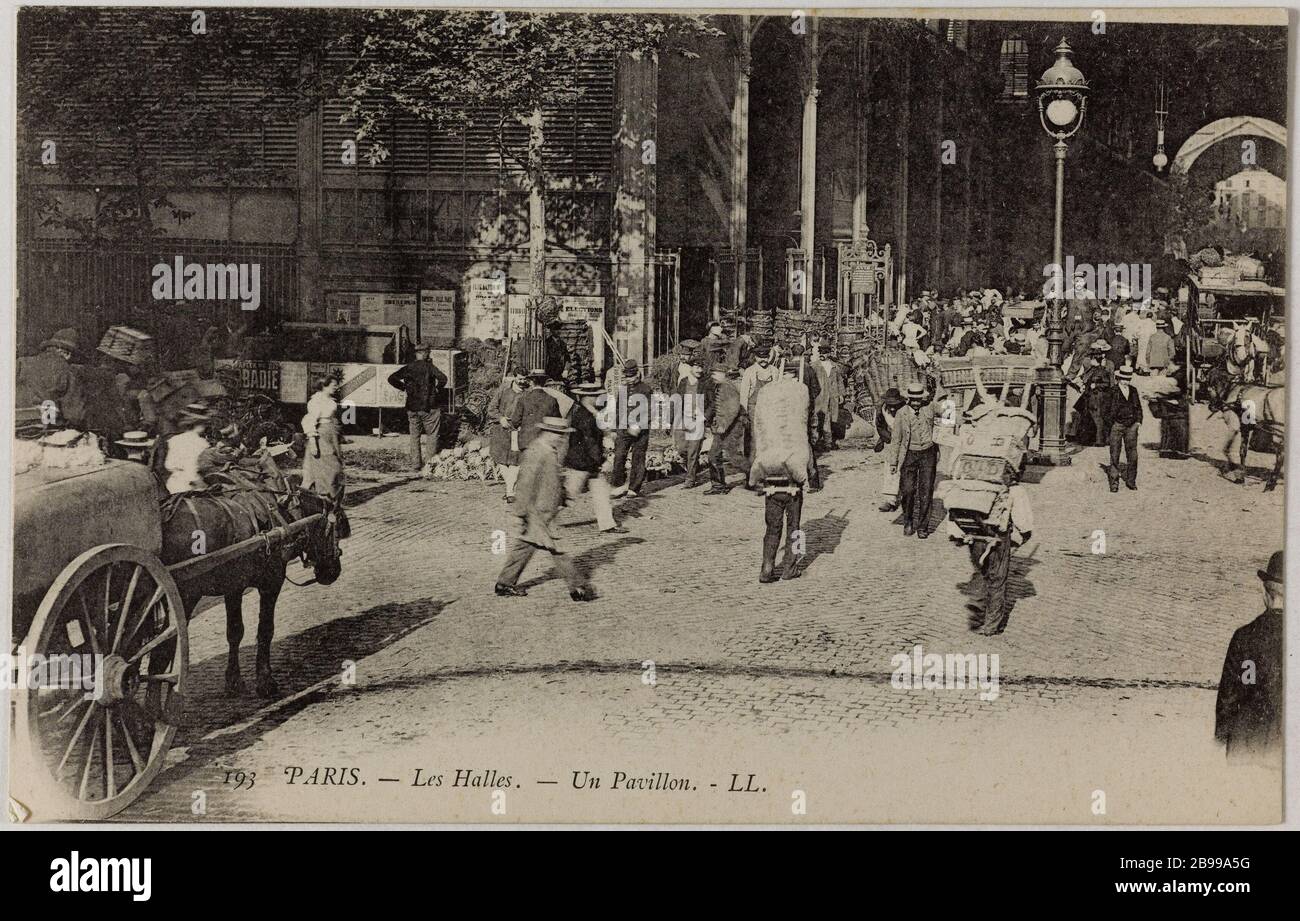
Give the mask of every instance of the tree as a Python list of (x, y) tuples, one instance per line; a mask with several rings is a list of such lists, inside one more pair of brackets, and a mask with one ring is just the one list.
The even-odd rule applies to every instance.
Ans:
[[(191, 10), (179, 8), (26, 8), (19, 12), (18, 111), (20, 154), (27, 200), (44, 225), (72, 231), (86, 242), (144, 240), (159, 236), (158, 214), (182, 220), (190, 215), (171, 199), (175, 191), (200, 185), (254, 184), (273, 178), (260, 153), (261, 131), (269, 123), (292, 121), (308, 96), (302, 83), (299, 50), (321, 41), (322, 17), (310, 11)], [(94, 186), (93, 201), (79, 208), (56, 190), (59, 184)]]
[[(578, 100), (584, 91), (575, 76), (584, 61), (653, 55), (672, 42), (698, 34), (720, 34), (702, 17), (435, 10), (370, 10), (359, 14), (351, 29), (330, 46), (342, 54), (324, 55), (325, 81), (348, 105), (347, 119), (356, 126), (356, 136), (371, 163), (381, 162), (388, 155), (382, 128), (399, 116), (412, 116), (436, 129), (464, 128), (485, 112), (493, 113), (490, 127), (503, 162), (512, 162), (521, 170), (529, 197), (529, 260), (532, 297), (544, 295), (547, 168), (545, 153), (546, 113)], [(343, 61), (329, 74), (331, 60)], [(692, 54), (683, 44), (680, 53)]]

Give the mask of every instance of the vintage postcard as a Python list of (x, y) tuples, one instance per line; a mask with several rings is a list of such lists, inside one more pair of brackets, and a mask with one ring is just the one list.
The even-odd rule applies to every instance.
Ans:
[(1, 672), (8, 709), (10, 822), (1268, 825), (1283, 821), (1288, 29), (1282, 9), (599, 9), (29, 5), (16, 14), (16, 300), (12, 305), (11, 610)]

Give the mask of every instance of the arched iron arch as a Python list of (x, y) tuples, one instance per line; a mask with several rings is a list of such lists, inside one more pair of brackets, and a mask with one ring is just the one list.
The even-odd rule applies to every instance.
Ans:
[(1216, 143), (1233, 137), (1248, 136), (1262, 137), (1286, 147), (1286, 129), (1272, 120), (1256, 116), (1232, 116), (1215, 120), (1201, 128), (1183, 143), (1173, 161), (1171, 172), (1186, 173), (1198, 157)]

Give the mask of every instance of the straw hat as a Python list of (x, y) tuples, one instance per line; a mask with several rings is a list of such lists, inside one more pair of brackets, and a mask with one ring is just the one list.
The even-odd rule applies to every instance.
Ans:
[(565, 434), (573, 431), (572, 427), (568, 426), (567, 421), (560, 417), (548, 416), (535, 425), (538, 431), (544, 431), (559, 434)]
[(149, 437), (147, 432), (141, 431), (130, 431), (123, 434), (122, 438), (114, 442), (118, 445), (129, 448), (140, 449), (145, 449), (151, 447), (154, 443), (154, 439)]

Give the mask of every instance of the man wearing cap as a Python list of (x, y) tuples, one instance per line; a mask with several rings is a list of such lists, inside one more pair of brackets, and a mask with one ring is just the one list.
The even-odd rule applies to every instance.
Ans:
[[(611, 481), (614, 496), (636, 498), (642, 489), (646, 473), (646, 458), (649, 444), (650, 428), (651, 387), (641, 378), (639, 366), (635, 359), (627, 359), (623, 365), (623, 379), (615, 396), (615, 423), (617, 427)], [(627, 468), (629, 453), (631, 458), (630, 481)]]
[(415, 360), (396, 371), (388, 379), (389, 385), (406, 393), (405, 407), (408, 418), (412, 470), (419, 471), (423, 466), (423, 456), (421, 448), (421, 437), (427, 435), (430, 459), (437, 453), (441, 420), (441, 396), (448, 382), (446, 375), (429, 360), (430, 346), (419, 342), (415, 347)]
[(706, 428), (712, 435), (712, 444), (709, 454), (709, 463), (712, 485), (705, 495), (726, 494), (730, 489), (726, 482), (726, 464), (728, 459), (748, 472), (749, 466), (745, 460), (744, 438), (746, 418), (737, 385), (738, 371), (716, 364), (711, 371), (711, 383), (706, 395), (705, 422)]
[(695, 358), (683, 366), (678, 376), (675, 388), (680, 408), (674, 422), (674, 447), (684, 457), (685, 473), (683, 488), (690, 489), (701, 485), (698, 470), (704, 435), (704, 392), (709, 383), (704, 378), (703, 362)]
[(80, 401), (77, 394), (77, 381), (70, 363), (79, 346), (79, 333), (74, 327), (61, 329), (40, 345), (41, 351), (36, 355), (22, 358), (18, 361), (16, 383), (16, 405), (20, 407), (35, 407), (50, 402), (57, 408), (61, 418), (71, 423), (81, 422)]
[(610, 498), (610, 488), (601, 471), (605, 460), (604, 437), (596, 415), (602, 408), (598, 403), (605, 394), (603, 387), (595, 383), (577, 384), (572, 390), (576, 399), (568, 418), (571, 431), (563, 463), (566, 496), (569, 501), (576, 501), (585, 489), (591, 494), (598, 530), (602, 533), (629, 533), (618, 525), (614, 518)]
[(560, 417), (557, 400), (544, 388), (549, 377), (543, 369), (533, 369), (528, 376), (529, 385), (518, 398), (509, 417), (510, 426), (518, 435), (518, 451), (526, 450), (536, 436), (538, 424), (547, 417)]
[(1136, 389), (1132, 385), (1132, 368), (1126, 365), (1115, 372), (1115, 386), (1111, 388), (1106, 399), (1103, 415), (1108, 426), (1108, 440), (1110, 455), (1110, 464), (1107, 470), (1110, 492), (1117, 492), (1121, 472), (1119, 464), (1122, 449), (1128, 459), (1123, 479), (1128, 489), (1136, 490), (1138, 465), (1137, 446), (1139, 428), (1143, 415), (1140, 397)]
[(1004, 629), (1010, 609), (1006, 602), (1011, 554), (1015, 548), (1021, 546), (1031, 537), (1034, 526), (1032, 510), (1027, 491), (1018, 482), (1018, 473), (1008, 468), (1003, 473), (1003, 483), (1006, 488), (995, 500), (987, 520), (991, 534), (980, 540), (967, 537), (972, 565), (980, 573), (982, 581), (982, 605), (966, 605), (980, 620), (972, 626), (985, 636), (995, 636)]
[[(890, 387), (883, 396), (881, 405), (877, 410), (875, 424), (877, 437), (874, 451), (881, 452), (892, 445), (896, 414), (907, 404), (896, 387)], [(881, 501), (878, 507), (880, 511), (889, 512), (897, 510), (899, 506), (899, 478), (897, 470), (892, 470), (887, 462), (883, 469), (883, 481), (881, 491)], [(885, 457), (889, 458), (893, 456), (892, 452)]]
[(570, 556), (559, 548), (551, 530), (553, 522), (564, 502), (564, 488), (558, 451), (564, 435), (573, 431), (562, 419), (556, 416), (542, 418), (535, 426), (534, 437), (523, 454), (517, 486), (517, 514), (521, 521), (521, 532), (495, 584), (495, 594), (502, 596), (524, 596), (527, 592), (517, 586), (519, 578), (536, 551), (542, 549), (550, 553), (556, 569), (560, 571), (574, 601), (590, 601), (596, 596), (578, 571)]
[(1270, 558), (1267, 569), (1258, 571), (1265, 603), (1265, 612), (1235, 631), (1228, 646), (1218, 687), (1215, 712), (1215, 739), (1225, 744), (1228, 759), (1235, 762), (1245, 756), (1280, 753), (1283, 736), (1283, 674), (1285, 650), (1283, 644), (1284, 580), (1284, 552), (1276, 551)]
[(935, 403), (928, 400), (925, 384), (915, 382), (908, 385), (906, 393), (907, 405), (900, 409), (895, 419), (895, 431), (890, 447), (890, 473), (900, 473), (900, 503), (903, 515), (904, 535), (910, 537), (914, 532), (920, 539), (928, 538), (930, 532), (929, 521), (934, 491), (938, 457), (938, 445), (934, 442)]

